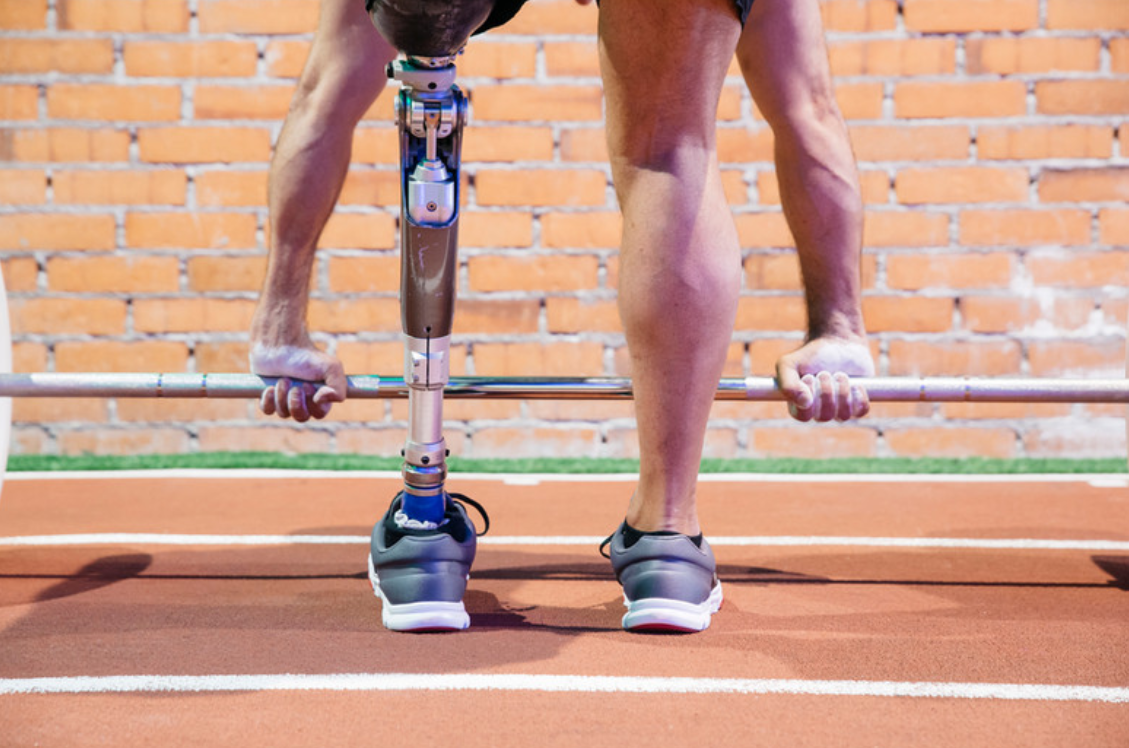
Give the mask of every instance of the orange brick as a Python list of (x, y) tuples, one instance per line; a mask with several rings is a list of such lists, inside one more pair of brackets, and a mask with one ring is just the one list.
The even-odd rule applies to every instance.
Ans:
[(40, 162), (99, 162), (126, 161), (129, 157), (130, 134), (126, 131), (107, 129), (49, 128), (32, 130), (12, 130), (0, 133), (0, 160)]
[(38, 372), (45, 371), (47, 367), (48, 353), (47, 346), (39, 343), (16, 343), (12, 345), (11, 356), (11, 370), (15, 372)]
[(723, 191), (728, 205), (732, 207), (750, 204), (749, 195), (749, 185), (745, 180), (744, 169), (722, 169), (721, 174)]
[(525, 77), (533, 77), (536, 73), (537, 46), (531, 42), (511, 43), (490, 41), (486, 38), (480, 38), (476, 43), (468, 45), (464, 54), (459, 59), (457, 63), (459, 75), (465, 78), (484, 77), (506, 79)]
[(773, 248), (795, 247), (794, 239), (781, 212), (759, 212), (757, 213), (740, 213), (735, 216), (735, 223), (738, 233), (739, 242), (742, 248)]
[(1119, 168), (1092, 168), (1053, 170), (1044, 170), (1040, 177), (1038, 188), (1039, 199), (1043, 202), (1068, 202), (1129, 201), (1129, 167)]
[(1110, 457), (1125, 458), (1125, 431), (1123, 417), (1106, 418), (1088, 419), (1081, 423), (1075, 420), (1039, 424), (1024, 435), (1025, 454), (1030, 457), (1077, 457), (1081, 458)]
[(60, 119), (115, 121), (170, 121), (180, 118), (181, 93), (178, 88), (170, 86), (122, 86), (90, 83), (82, 84), (57, 83), (47, 88), (47, 109), (50, 117)]
[(584, 169), (554, 170), (489, 170), (483, 169), (475, 177), (477, 204), (487, 206), (580, 206), (585, 205), (594, 206), (605, 205), (607, 198), (607, 178), (603, 172)]
[(1009, 169), (974, 167), (943, 167), (939, 168), (909, 168), (900, 170), (895, 178), (895, 191), (898, 202), (905, 204), (1001, 202), (1022, 202), (1027, 198), (1028, 176), (1026, 169), (1017, 168)]
[(267, 172), (262, 170), (250, 171), (233, 171), (225, 169), (212, 171), (197, 172), (195, 179), (197, 205), (204, 207), (261, 207), (267, 205)]
[(602, 116), (602, 89), (597, 86), (542, 86), (509, 84), (504, 86), (488, 85), (476, 86), (471, 93), (475, 122), (503, 121), (540, 122), (554, 122), (599, 121)]
[(302, 39), (276, 39), (270, 41), (267, 45), (264, 57), (270, 77), (296, 78), (300, 75), (305, 65), (311, 45), (309, 41)]
[[(818, 426), (777, 428), (761, 427), (751, 429), (749, 443), (753, 455), (759, 457), (811, 457), (816, 454), (822, 458), (840, 458), (874, 456), (876, 449), (877, 433), (872, 429), (831, 424), (819, 424)], [(784, 406), (776, 404), (780, 413), (784, 414)]]
[(36, 86), (26, 85), (0, 85), (0, 120), (32, 120), (38, 117), (38, 90)]
[(539, 0), (538, 2), (528, 3), (516, 17), (504, 27), (504, 33), (509, 34), (534, 35), (595, 35), (597, 26), (597, 11), (594, 5), (586, 7), (580, 6), (573, 0)]
[(176, 292), (179, 288), (179, 259), (172, 257), (139, 257), (97, 256), (76, 258), (68, 257), (51, 257), (47, 263), (48, 288), (53, 291), (62, 292), (144, 293)]
[(998, 74), (1003, 75), (1045, 73), (1057, 71), (1098, 71), (1100, 64), (1101, 40), (1097, 38), (1086, 39), (1045, 37), (1041, 38), (989, 37), (990, 38), (969, 39), (966, 43), (966, 68), (970, 74)]
[(19, 2), (8, 2), (0, 5), (0, 29), (11, 30), (37, 30), (46, 28), (47, 10), (47, 0), (23, 0)]
[(553, 76), (578, 77), (598, 77), (600, 73), (597, 45), (594, 41), (582, 41), (552, 42), (546, 41), (544, 45), (545, 62), (548, 75)]
[(1048, 0), (1047, 13), (1047, 29), (1093, 29), (1106, 31), (1115, 30), (1129, 30), (1129, 7), (1119, 0)]
[(926, 38), (922, 39), (870, 39), (859, 41), (836, 42), (829, 45), (829, 55), (833, 76), (900, 76), (953, 74), (956, 69), (956, 40), (951, 38)]
[(259, 119), (280, 120), (286, 116), (294, 90), (292, 86), (219, 86), (197, 85), (194, 100), (194, 112), (197, 120), (221, 119)]
[(915, 341), (895, 340), (890, 342), (888, 371), (891, 376), (980, 376), (1015, 375), (1020, 372), (1022, 361), (1022, 349), (1017, 341), (1003, 341), (946, 343), (937, 341)]
[(988, 254), (970, 253), (935, 255), (937, 254), (892, 255), (887, 258), (887, 283), (892, 289), (907, 290), (919, 290), (929, 288), (952, 288), (957, 289), (1007, 287), (1012, 279), (1013, 255), (1001, 252)]
[(928, 126), (908, 124), (900, 124), (896, 126), (852, 126), (850, 130), (852, 143), (857, 157), (861, 162), (874, 162), (967, 159), (970, 153), (971, 137), (969, 128), (961, 126)]
[(196, 370), (200, 372), (236, 372), (245, 371), (249, 364), (249, 345), (244, 342), (218, 342), (214, 343), (201, 343), (196, 345), (194, 353), (195, 365)]
[(0, 204), (15, 205), (41, 205), (46, 202), (47, 186), (47, 179), (46, 172), (41, 169), (0, 169)]
[(551, 298), (546, 301), (546, 312), (549, 333), (622, 333), (622, 327), (615, 300), (582, 300), (575, 298)]
[[(393, 373), (397, 376), (402, 376), (403, 367), (404, 347), (401, 342), (366, 342), (342, 341), (337, 344), (336, 353), (348, 373), (369, 373), (387, 375)], [(455, 359), (455, 349), (461, 347), (455, 346), (452, 350), (452, 358)]]
[(261, 256), (243, 257), (225, 257), (201, 256), (189, 258), (187, 266), (189, 288), (194, 291), (206, 292), (213, 291), (260, 291), (266, 270), (266, 258)]
[(744, 261), (745, 283), (748, 288), (758, 290), (801, 290), (802, 284), (798, 256), (793, 252), (788, 253), (752, 254)]
[(1109, 158), (1112, 153), (1113, 130), (1110, 126), (1093, 125), (1050, 125), (1046, 126), (1002, 127), (982, 127), (978, 129), (977, 142), (977, 153), (980, 159), (1040, 159), (1063, 158)]
[(386, 170), (363, 170), (353, 169), (348, 172), (338, 200), (339, 205), (376, 205), (386, 207), (400, 207), (400, 173)]
[(329, 259), (328, 266), (329, 290), (334, 293), (398, 293), (400, 286), (400, 255), (366, 255), (361, 256), (333, 257)]
[(1125, 372), (1125, 359), (1124, 342), (1118, 338), (1081, 341), (1034, 341), (1028, 344), (1028, 357), (1031, 375), (1041, 377), (1123, 377)]
[(330, 333), (353, 332), (399, 333), (401, 329), (400, 307), (398, 299), (372, 299), (356, 300), (329, 300), (313, 299), (310, 304), (308, 318), (310, 329)]
[(20, 398), (13, 400), (13, 423), (33, 423), (31, 424), (70, 422), (97, 423), (106, 422), (108, 414), (108, 401), (104, 399), (70, 398)]
[(905, 26), (909, 31), (934, 33), (1009, 31), (1023, 31), (1037, 28), (1039, 21), (1039, 0), (967, 0), (956, 5), (948, 0), (905, 0), (904, 7)]
[(884, 86), (880, 83), (860, 83), (856, 84), (840, 84), (835, 87), (835, 95), (838, 106), (844, 118), (848, 120), (855, 120), (878, 119), (882, 117), (882, 111), (884, 95)]
[(357, 163), (387, 165), (399, 165), (399, 137), (397, 131), (384, 124), (380, 124), (375, 126), (363, 125), (355, 129), (352, 147), (352, 162)]
[(125, 226), (126, 244), (130, 247), (153, 249), (239, 249), (256, 247), (256, 220), (253, 215), (230, 213), (195, 213), (131, 212), (126, 215)]
[(255, 43), (251, 41), (206, 41), (184, 42), (148, 41), (126, 41), (123, 47), (123, 59), (127, 75), (134, 77), (172, 77), (189, 78), (210, 77), (253, 76), (256, 71), (258, 54)]
[[(377, 123), (386, 124), (396, 122), (395, 107), (394, 107), (398, 89), (394, 86), (386, 86), (376, 100), (363, 115), (362, 120), (367, 123)], [(474, 117), (473, 110), (471, 116)]]
[(188, 347), (184, 342), (147, 340), (126, 342), (116, 341), (83, 341), (79, 342), (63, 341), (55, 345), (55, 369), (62, 372), (116, 372), (149, 371), (170, 372), (185, 371), (188, 359)]
[(141, 171), (99, 170), (56, 170), (53, 176), (54, 200), (59, 204), (184, 205), (187, 193), (187, 175), (181, 170), (162, 169)]
[(1090, 235), (1090, 217), (1087, 211), (1077, 210), (967, 210), (961, 212), (959, 220), (960, 243), (967, 246), (1028, 246), (1042, 244), (1074, 245), (1087, 243)]
[(109, 250), (115, 247), (115, 218), (111, 215), (81, 215), (38, 213), (34, 214), (22, 214), (0, 215), (0, 250)]
[(892, 331), (922, 333), (943, 332), (952, 329), (954, 305), (953, 299), (915, 296), (896, 297), (888, 296), (868, 296), (863, 298), (863, 311), (867, 329), (872, 333)]
[(806, 329), (807, 323), (806, 306), (798, 294), (786, 296), (743, 296), (739, 300), (734, 329), (741, 331), (787, 330), (789, 331)]
[(473, 355), (476, 373), (481, 376), (593, 376), (602, 373), (603, 347), (600, 343), (584, 342), (556, 342), (551, 344), (523, 343), (475, 343)]
[(1099, 231), (1101, 243), (1107, 245), (1129, 245), (1129, 210), (1109, 208), (1099, 211)]
[(888, 448), (894, 455), (903, 456), (1008, 458), (1016, 456), (1016, 435), (1011, 429), (997, 428), (934, 427), (930, 428), (894, 428), (884, 431), (884, 437)]
[(942, 82), (903, 82), (897, 84), (894, 94), (894, 101), (897, 118), (983, 117), (1002, 117), (1023, 115), (1026, 110), (1026, 89), (1023, 81), (1006, 80), (998, 81)]
[(896, 29), (899, 12), (898, 3), (893, 0), (824, 0), (820, 5), (824, 26), (829, 31), (852, 32), (884, 31)]
[(141, 161), (150, 162), (185, 163), (267, 161), (271, 152), (270, 133), (267, 128), (218, 126), (214, 127), (172, 127), (139, 129), (137, 138)]
[(536, 333), (538, 329), (541, 303), (537, 300), (518, 300), (472, 299), (463, 298), (458, 301), (453, 326), (455, 335), (524, 334)]
[(1050, 302), (1048, 309), (1034, 298), (1016, 298), (1012, 296), (963, 296), (960, 301), (962, 328), (978, 333), (1018, 332), (1029, 329), (1039, 324), (1048, 324), (1056, 329), (1063, 330), (1080, 329), (1088, 323), (1093, 307), (1092, 301), (1085, 299), (1059, 297)]
[(389, 249), (396, 246), (395, 218), (385, 213), (368, 214), (338, 213), (331, 216), (318, 242), (318, 247), (325, 248), (370, 249)]
[(543, 247), (550, 248), (585, 249), (619, 248), (622, 231), (622, 215), (618, 212), (603, 212), (567, 213), (549, 213), (541, 216), (541, 242)]
[(317, 23), (319, 3), (302, 0), (200, 0), (198, 14), (200, 31), (205, 34), (228, 33), (271, 34), (303, 34), (313, 32)]
[(635, 413), (632, 402), (609, 401), (549, 400), (531, 400), (526, 403), (528, 417), (552, 421), (597, 421), (605, 423), (613, 419), (631, 419)]
[(1109, 48), (1111, 60), (1111, 71), (1115, 73), (1129, 73), (1129, 37), (1112, 38), (1109, 43)]
[(175, 33), (188, 31), (189, 13), (187, 0), (59, 0), (57, 11), (59, 28), (64, 30), (113, 32), (118, 33), (149, 32)]
[(553, 134), (550, 128), (534, 128), (507, 126), (495, 127), (467, 127), (463, 145), (463, 158), (465, 162), (480, 162), (551, 161), (553, 154)]
[(141, 299), (133, 301), (133, 318), (135, 331), (142, 333), (168, 333), (213, 331), (218, 332), (242, 332), (249, 329), (255, 301), (243, 299), (232, 299), (175, 298), (171, 299)]
[(1026, 258), (1025, 264), (1032, 279), (1038, 286), (1063, 287), (1083, 287), (1124, 286), (1129, 285), (1129, 251), (1086, 252), (1078, 251), (1071, 252), (1053, 251), (1045, 253), (1033, 253)]
[(481, 256), (469, 258), (468, 265), (470, 289), (477, 292), (492, 292), (525, 290), (552, 293), (597, 288), (599, 260), (591, 256), (576, 256), (554, 255), (538, 257), (513, 257)]
[(1070, 406), (1065, 404), (1031, 403), (947, 403), (942, 406), (943, 417), (947, 420), (981, 420), (1028, 419), (1062, 418), (1070, 415)]
[(1123, 81), (1113, 80), (1044, 80), (1036, 82), (1035, 89), (1038, 113), (1051, 115), (1072, 114), (1105, 115), (1120, 115), (1129, 109), (1129, 88)]
[(38, 290), (39, 267), (37, 260), (31, 257), (10, 257), (2, 262), (2, 280), (6, 291), (10, 293), (17, 292), (29, 292)]
[(771, 129), (766, 126), (754, 129), (744, 128), (720, 127), (717, 131), (717, 144), (719, 160), (724, 163), (735, 162), (741, 163), (772, 162), (774, 155), (774, 139)]
[(472, 437), (473, 453), (474, 457), (501, 457), (512, 458), (546, 456), (573, 457), (594, 457), (600, 442), (599, 432), (593, 428), (569, 425), (558, 428), (515, 428), (497, 427), (476, 429)]
[(873, 211), (866, 213), (864, 228), (864, 245), (868, 247), (910, 247), (941, 246), (948, 243), (950, 218), (945, 215), (916, 211), (901, 212)]
[(327, 431), (318, 430), (308, 424), (300, 426), (287, 424), (261, 427), (206, 426), (199, 429), (198, 442), (200, 451), (269, 451), (292, 455), (304, 455), (330, 452), (331, 434)]
[(601, 128), (568, 128), (561, 131), (561, 138), (560, 157), (562, 161), (571, 162), (591, 162), (608, 163), (608, 151), (605, 131)]
[(181, 454), (189, 451), (190, 436), (187, 431), (171, 428), (149, 429), (133, 429), (111, 428), (93, 430), (84, 428), (80, 430), (68, 430), (59, 435), (59, 448), (61, 453), (67, 455), (91, 454), (104, 455), (173, 454)]
[(533, 224), (532, 215), (527, 212), (516, 213), (491, 211), (487, 212), (475, 211), (464, 211), (460, 220), (460, 246), (466, 248), (480, 247), (489, 248), (530, 247), (533, 241)]
[(72, 74), (107, 74), (112, 72), (114, 59), (113, 42), (108, 39), (91, 40), (69, 39), (65, 41), (52, 39), (27, 39), (11, 38), (5, 40), (4, 47), (0, 51), (0, 73), (13, 74), (30, 74), (54, 72)]
[(13, 335), (48, 334), (120, 335), (124, 333), (127, 307), (124, 300), (114, 299), (48, 298), (38, 297), (25, 299), (11, 298), (9, 302)]

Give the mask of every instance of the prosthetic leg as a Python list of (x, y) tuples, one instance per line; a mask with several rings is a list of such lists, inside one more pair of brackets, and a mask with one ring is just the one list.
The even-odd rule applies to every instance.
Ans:
[(430, 58), (410, 57), (393, 62), (388, 73), (403, 85), (396, 102), (401, 148), (402, 213), (401, 218), (401, 307), (405, 346), (405, 380), (409, 389), (409, 420), (403, 467), (405, 513), (416, 521), (440, 523), (445, 508), (446, 446), (442, 432), (444, 388), (449, 380), (449, 351), (456, 290), (461, 138), (467, 115), (466, 100), (454, 83), (455, 68), (450, 57)]

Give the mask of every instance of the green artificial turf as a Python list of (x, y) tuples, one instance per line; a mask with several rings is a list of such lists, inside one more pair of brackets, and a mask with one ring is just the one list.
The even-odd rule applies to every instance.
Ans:
[[(1080, 459), (1015, 459), (1005, 460), (974, 458), (844, 458), (820, 460), (783, 459), (707, 459), (702, 462), (703, 473), (824, 474), (833, 473), (868, 474), (930, 474), (949, 473), (972, 474), (1108, 473), (1129, 472), (1124, 458)], [(8, 462), (8, 471), (71, 471), (144, 470), (186, 468), (211, 469), (259, 468), (274, 469), (356, 471), (363, 470), (399, 470), (402, 458), (322, 454), (287, 455), (267, 452), (209, 452), (204, 453), (169, 455), (93, 456), (12, 455)], [(627, 459), (591, 458), (468, 459), (452, 457), (447, 464), (451, 473), (546, 473), (569, 474), (630, 473), (637, 471), (638, 461)]]

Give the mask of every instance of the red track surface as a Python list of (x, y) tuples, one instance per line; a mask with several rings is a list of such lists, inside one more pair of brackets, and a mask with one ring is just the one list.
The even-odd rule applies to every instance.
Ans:
[[(909, 478), (901, 482), (706, 482), (701, 489), (704, 526), (711, 537), (846, 536), (860, 541), (716, 546), (727, 601), (708, 632), (691, 636), (639, 636), (620, 631), (620, 591), (594, 545), (482, 545), (467, 598), (473, 629), (450, 635), (402, 635), (384, 631), (364, 573), (364, 543), (248, 545), (245, 537), (226, 543), (172, 545), (135, 540), (28, 546), (0, 544), (0, 689), (27, 678), (128, 675), (473, 674), (497, 677), (500, 690), (258, 690), (35, 694), (0, 691), (0, 746), (29, 745), (472, 745), (623, 746), (634, 744), (837, 746), (1129, 746), (1129, 702), (1117, 701), (755, 693), (712, 694), (551, 692), (503, 686), (505, 674), (749, 679), (798, 684), (874, 682), (1104, 687), (1129, 692), (1129, 487), (1071, 482), (939, 482)], [(0, 506), (0, 536), (132, 533), (364, 536), (396, 488), (394, 479), (172, 478), (8, 481)], [(527, 486), (454, 478), (451, 486), (487, 504), (493, 523), (490, 536), (603, 536), (619, 521), (632, 484), (620, 481), (549, 482)], [(878, 547), (864, 538), (1111, 541), (1113, 549)]]

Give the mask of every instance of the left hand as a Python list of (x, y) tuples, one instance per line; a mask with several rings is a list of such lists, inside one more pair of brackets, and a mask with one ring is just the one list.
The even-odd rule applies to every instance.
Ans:
[(789, 413), (797, 420), (826, 422), (832, 420), (845, 421), (865, 416), (869, 411), (869, 398), (864, 388), (851, 381), (850, 376), (869, 377), (874, 375), (875, 367), (865, 338), (845, 338), (828, 336), (811, 340), (797, 350), (781, 357), (776, 366), (778, 385), (788, 401)]

